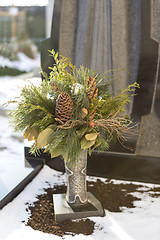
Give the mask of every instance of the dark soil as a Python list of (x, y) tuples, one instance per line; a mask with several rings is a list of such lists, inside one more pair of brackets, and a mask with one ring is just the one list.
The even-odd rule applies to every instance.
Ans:
[[(53, 206), (52, 195), (55, 193), (66, 193), (66, 185), (55, 185), (54, 189), (49, 187), (50, 188), (44, 189), (45, 193), (38, 196), (37, 197), (38, 200), (31, 205), (28, 203), (26, 203), (26, 211), (30, 211), (31, 215), (26, 224), (27, 226), (31, 226), (33, 229), (57, 235), (61, 237), (66, 234), (73, 234), (71, 235), (80, 234), (89, 235), (93, 233), (95, 223), (89, 219), (75, 220), (77, 221), (68, 220), (61, 223), (55, 222)], [(160, 188), (151, 189), (149, 188), (145, 190), (138, 190), (144, 185), (124, 184), (115, 184), (111, 181), (102, 182), (101, 180), (97, 180), (97, 182), (91, 181), (88, 182), (88, 191), (92, 192), (95, 196), (101, 203), (104, 209), (106, 209), (112, 212), (122, 212), (121, 207), (134, 208), (134, 201), (140, 201), (141, 199), (135, 197), (130, 194), (136, 191), (142, 193), (150, 191), (153, 193), (149, 194), (153, 197), (158, 197), (160, 194)]]

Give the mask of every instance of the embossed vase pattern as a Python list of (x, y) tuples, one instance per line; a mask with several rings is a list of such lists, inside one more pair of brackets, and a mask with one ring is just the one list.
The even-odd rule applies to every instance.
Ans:
[(87, 203), (87, 195), (86, 176), (87, 158), (87, 150), (82, 150), (77, 160), (73, 163), (65, 163), (66, 174), (67, 180), (67, 187), (66, 198), (68, 203), (76, 207), (83, 205)]

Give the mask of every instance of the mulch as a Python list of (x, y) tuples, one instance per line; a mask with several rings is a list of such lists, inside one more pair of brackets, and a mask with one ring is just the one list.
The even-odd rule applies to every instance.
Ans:
[[(94, 230), (95, 224), (94, 222), (88, 219), (74, 220), (75, 221), (69, 220), (59, 223), (55, 222), (52, 195), (56, 193), (66, 193), (66, 185), (56, 185), (52, 189), (48, 183), (48, 188), (44, 189), (45, 193), (37, 196), (37, 201), (32, 204), (26, 203), (26, 211), (29, 212), (30, 216), (26, 225), (31, 227), (35, 230), (43, 231), (44, 233), (48, 233), (60, 236), (62, 237), (67, 234), (75, 235), (76, 234), (81, 234), (88, 235), (92, 234)], [(134, 208), (134, 201), (140, 201), (141, 199), (134, 196), (130, 193), (137, 192), (143, 193), (152, 190), (149, 188), (145, 190), (140, 190), (144, 185), (128, 184), (116, 184), (110, 180), (103, 182), (97, 178), (97, 181), (88, 181), (87, 183), (88, 187), (88, 191), (92, 192), (92, 193), (101, 203), (104, 209), (106, 209), (112, 212), (121, 212), (123, 207), (130, 208)], [(150, 195), (153, 197), (159, 197), (160, 188), (154, 188)]]

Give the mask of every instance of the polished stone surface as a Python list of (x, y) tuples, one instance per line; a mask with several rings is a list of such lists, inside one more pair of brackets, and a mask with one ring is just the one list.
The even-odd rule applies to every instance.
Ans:
[(66, 194), (54, 194), (53, 197), (54, 210), (55, 214), (55, 219), (57, 222), (61, 222), (66, 220), (69, 219), (79, 219), (87, 217), (95, 216), (99, 216), (103, 217), (104, 215), (104, 211), (102, 207), (100, 202), (89, 192), (87, 192), (88, 198), (88, 203), (83, 206), (76, 208), (71, 207), (67, 202), (66, 199)]
[(32, 167), (29, 168), (22, 165), (23, 166), (19, 166), (18, 170), (16, 167), (11, 170), (13, 171), (6, 169), (6, 172), (0, 176), (0, 201), (5, 197), (21, 182), (34, 170)]
[(75, 163), (66, 162), (65, 165), (67, 181), (67, 186), (66, 197), (68, 203), (76, 205), (87, 203), (87, 195), (86, 176), (87, 158), (87, 149), (84, 150), (83, 149), (77, 158)]
[(143, 116), (142, 117), (140, 128), (140, 130), (137, 143), (135, 154), (139, 155), (155, 157), (159, 157), (160, 155), (160, 130), (159, 132), (160, 126), (160, 120), (156, 113), (153, 113)]
[(159, 50), (156, 52), (158, 53), (156, 66), (157, 68), (155, 76), (153, 74), (152, 81), (154, 85), (153, 91), (153, 94), (151, 104), (150, 113), (144, 116), (142, 116), (141, 121), (140, 129), (136, 148), (136, 154), (139, 155), (158, 157), (160, 157), (160, 150), (159, 146), (160, 140), (160, 131), (159, 133), (160, 125), (160, 112), (159, 108), (160, 100), (160, 73), (159, 75), (160, 69), (160, 27), (159, 29), (160, 20), (159, 16), (160, 10), (160, 2), (158, 1), (151, 1), (152, 5), (151, 6), (151, 38), (155, 41), (159, 43)]
[(151, 38), (158, 42), (159, 44), (160, 40), (160, 27), (159, 29), (160, 23), (160, 1), (158, 0), (151, 0), (151, 4), (152, 12), (151, 17), (152, 17), (151, 21), (152, 19), (151, 30)]

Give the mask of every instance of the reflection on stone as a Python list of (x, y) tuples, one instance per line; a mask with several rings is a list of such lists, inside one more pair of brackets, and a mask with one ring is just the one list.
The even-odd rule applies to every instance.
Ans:
[(8, 194), (8, 190), (1, 178), (0, 179), (0, 201), (2, 199)]
[(23, 166), (21, 166), (17, 169), (18, 168), (14, 168), (9, 170), (5, 169), (7, 170), (1, 174), (0, 179), (0, 201), (8, 194), (20, 183), (35, 169), (31, 168), (27, 168)]

